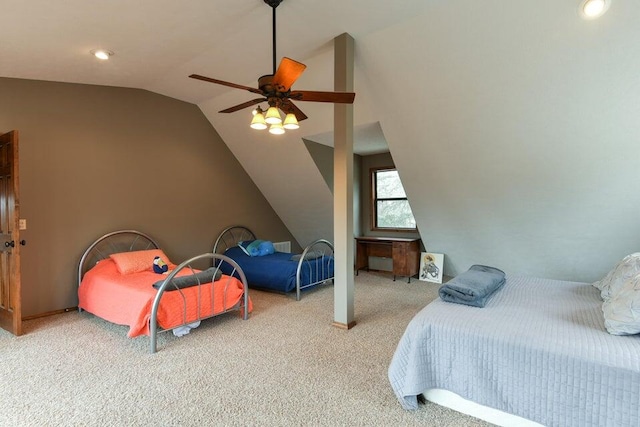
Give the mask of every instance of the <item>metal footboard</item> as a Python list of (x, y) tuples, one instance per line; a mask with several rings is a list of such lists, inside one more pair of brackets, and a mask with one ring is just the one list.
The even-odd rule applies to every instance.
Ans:
[[(150, 321), (150, 352), (154, 354), (157, 350), (157, 333), (167, 331), (159, 329), (157, 318), (159, 306), (164, 292), (167, 291), (179, 292), (183, 301), (183, 323), (174, 327), (173, 329), (190, 324), (190, 323), (210, 318), (235, 310), (242, 310), (242, 314), (243, 320), (247, 320), (249, 315), (249, 294), (247, 281), (243, 271), (235, 261), (228, 257), (220, 254), (210, 253), (206, 253), (194, 257), (185, 261), (176, 267), (165, 279), (159, 289), (153, 303)], [(186, 319), (186, 312), (187, 302), (185, 296), (181, 289), (178, 289), (173, 282), (174, 277), (183, 269), (190, 269), (193, 275), (195, 272), (191, 265), (194, 262), (206, 259), (212, 259), (216, 274), (222, 262), (230, 264), (233, 268), (232, 274), (228, 276), (224, 276), (219, 280), (226, 280), (224, 293), (223, 310), (217, 313), (213, 312), (215, 292), (211, 290), (211, 302), (212, 314), (203, 316), (200, 310), (202, 306), (202, 296), (201, 287), (207, 283), (198, 283), (198, 310), (196, 319)], [(236, 273), (243, 286), (243, 297), (241, 302), (230, 307), (227, 306), (226, 298), (228, 286), (234, 279)]]
[[(334, 248), (331, 242), (324, 239), (318, 239), (307, 246), (302, 253), (298, 265), (296, 275), (296, 300), (299, 301), (301, 297), (301, 290), (324, 283), (334, 279)], [(302, 285), (302, 276), (303, 272), (307, 272), (310, 279), (309, 283)]]
[[(224, 292), (223, 311), (214, 314), (214, 303), (213, 299), (215, 294), (212, 288), (211, 297), (212, 314), (204, 316), (200, 313), (201, 299), (198, 300), (198, 308), (197, 319), (186, 319), (186, 298), (181, 290), (173, 290), (173, 292), (180, 292), (182, 299), (183, 324), (173, 328), (184, 326), (190, 323), (219, 315), (230, 311), (241, 310), (243, 319), (247, 321), (249, 313), (249, 292), (246, 277), (239, 265), (233, 260), (222, 254), (206, 253), (192, 258), (182, 263), (166, 277), (156, 295), (153, 304), (150, 322), (150, 352), (154, 354), (157, 350), (157, 334), (168, 330), (159, 329), (157, 322), (157, 317), (160, 301), (164, 292), (176, 287), (172, 280), (182, 269), (190, 269), (192, 273), (196, 273), (191, 265), (198, 260), (210, 259), (214, 266), (220, 266), (223, 262), (229, 264), (233, 270), (232, 275), (238, 279), (224, 276), (219, 280), (228, 280)], [(104, 235), (92, 243), (84, 252), (80, 260), (78, 268), (78, 286), (80, 287), (85, 273), (92, 268), (100, 261), (115, 253), (128, 252), (153, 249), (159, 249), (159, 245), (153, 238), (137, 230), (119, 230)], [(243, 287), (243, 297), (239, 302), (229, 307), (226, 301), (227, 287), (232, 280), (240, 280)], [(202, 298), (201, 286), (207, 283), (198, 283), (198, 298)]]

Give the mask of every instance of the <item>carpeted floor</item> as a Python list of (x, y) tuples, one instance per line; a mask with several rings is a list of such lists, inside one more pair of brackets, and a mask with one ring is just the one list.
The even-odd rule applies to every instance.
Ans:
[(328, 286), (305, 293), (299, 303), (289, 296), (251, 290), (255, 310), (248, 321), (244, 321), (235, 312), (205, 322), (185, 337), (178, 338), (166, 333), (159, 338), (159, 353), (148, 354), (149, 337), (126, 338), (127, 328), (110, 324), (87, 313), (72, 312), (24, 322), (25, 335), (17, 338), (0, 330), (0, 426), (15, 426), (379, 426), (485, 426), (489, 424), (430, 403), (413, 412), (402, 410), (387, 380), (387, 369), (400, 336), (415, 313), (436, 297), (438, 285), (416, 280), (395, 282), (385, 273), (362, 272), (356, 277), (355, 298), (356, 327), (348, 331), (333, 327), (333, 286)]

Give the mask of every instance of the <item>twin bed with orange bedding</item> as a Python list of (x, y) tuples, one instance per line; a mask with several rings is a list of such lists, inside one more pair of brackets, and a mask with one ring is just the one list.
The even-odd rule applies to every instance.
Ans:
[[(194, 257), (177, 266), (171, 263), (155, 242), (149, 236), (134, 230), (122, 230), (105, 235), (92, 244), (84, 253), (78, 270), (79, 282), (79, 310), (84, 310), (112, 323), (129, 326), (128, 337), (149, 335), (151, 339), (151, 353), (156, 351), (158, 329), (167, 330), (192, 325), (196, 322), (234, 310), (240, 310), (245, 321), (252, 307), (244, 274), (234, 261), (218, 254), (208, 253)], [(236, 277), (223, 275), (216, 268), (201, 272), (192, 265), (213, 260), (219, 264), (224, 263), (235, 269)], [(156, 256), (168, 264), (169, 270), (166, 274), (159, 274), (153, 271), (153, 261)]]

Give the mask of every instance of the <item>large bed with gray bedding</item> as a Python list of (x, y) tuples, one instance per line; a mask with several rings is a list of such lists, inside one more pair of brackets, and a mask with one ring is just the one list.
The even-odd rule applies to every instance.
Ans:
[(450, 303), (437, 299), (420, 311), (409, 324), (396, 350), (388, 372), (392, 387), (404, 409), (417, 409), (418, 398), (433, 389), (445, 389), (473, 402), (549, 426), (640, 426), (640, 335), (619, 336), (611, 335), (605, 329), (599, 290), (589, 284), (534, 278), (512, 277), (491, 299), (484, 308)]

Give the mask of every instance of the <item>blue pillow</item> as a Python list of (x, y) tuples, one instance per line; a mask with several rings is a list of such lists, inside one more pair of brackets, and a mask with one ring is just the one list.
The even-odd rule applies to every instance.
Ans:
[(248, 249), (248, 246), (256, 240), (248, 240), (246, 241), (242, 241), (238, 242), (238, 245), (246, 255), (251, 256), (251, 255)]
[(250, 241), (239, 241), (237, 245), (246, 255), (250, 256), (246, 248), (252, 241), (253, 240), (248, 240)]
[(242, 241), (238, 243), (238, 246), (249, 256), (253, 257), (257, 256), (261, 256), (259, 248), (264, 241), (262, 240), (250, 240), (248, 241)]
[(246, 255), (253, 257), (262, 256), (272, 254), (276, 251), (271, 241), (258, 240), (253, 240), (243, 241), (239, 242), (238, 245)]
[(273, 243), (270, 241), (263, 241), (258, 245), (257, 252), (257, 256), (262, 256), (269, 255), (275, 253), (275, 249)]
[(255, 240), (249, 244), (246, 248), (250, 256), (255, 257), (255, 256), (259, 256), (259, 248), (260, 244), (264, 241), (260, 240)]

